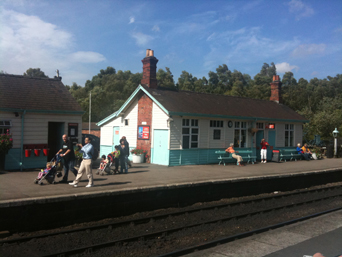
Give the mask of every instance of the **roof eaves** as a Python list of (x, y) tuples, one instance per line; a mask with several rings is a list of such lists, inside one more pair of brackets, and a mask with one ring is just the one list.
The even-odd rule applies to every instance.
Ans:
[(231, 119), (245, 120), (258, 121), (258, 120), (269, 121), (289, 122), (300, 122), (305, 123), (309, 122), (309, 120), (289, 119), (280, 119), (261, 117), (256, 117), (238, 116), (224, 115), (206, 114), (194, 113), (174, 112), (169, 112), (169, 115), (181, 116), (200, 117), (214, 118)]

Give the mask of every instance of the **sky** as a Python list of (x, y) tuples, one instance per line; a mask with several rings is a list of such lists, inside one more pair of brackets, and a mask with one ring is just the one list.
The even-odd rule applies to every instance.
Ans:
[(301, 78), (308, 80), (316, 77), (322, 79), (342, 73), (342, 0), (199, 0), (81, 0), (0, 0), (0, 71), (12, 74), (22, 75), (28, 68), (39, 68), (50, 77), (54, 77), (58, 68), (64, 85), (70, 85), (74, 82), (83, 86), (103, 69), (110, 66), (123, 71), (129, 70), (133, 73), (142, 72), (142, 60), (146, 54), (146, 49), (152, 49), (158, 61), (157, 69), (170, 68), (176, 83), (183, 70), (199, 78), (208, 77), (209, 71), (216, 71), (219, 65), (226, 64), (231, 71), (237, 70), (253, 77), (260, 71), (263, 64), (275, 62), (278, 75), (283, 76), (285, 72), (292, 71), (297, 81)]

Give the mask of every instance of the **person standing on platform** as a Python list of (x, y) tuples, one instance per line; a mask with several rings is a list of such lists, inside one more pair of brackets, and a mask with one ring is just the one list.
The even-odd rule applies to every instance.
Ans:
[(71, 183), (68, 184), (77, 187), (78, 183), (82, 177), (85, 172), (89, 180), (88, 185), (85, 187), (93, 187), (93, 183), (92, 164), (92, 157), (94, 153), (94, 148), (92, 144), (90, 143), (91, 141), (88, 136), (85, 139), (85, 145), (79, 144), (77, 145), (82, 148), (81, 149), (80, 151), (83, 155), (83, 159), (80, 166), (76, 179)]
[(267, 161), (267, 146), (269, 146), (269, 144), (264, 140), (266, 139), (262, 139), (260, 144), (261, 146), (261, 152), (260, 150), (261, 158), (261, 163), (266, 163)]
[[(124, 135), (121, 139), (123, 139), (125, 142), (125, 146), (127, 147), (128, 151), (127, 161), (127, 165), (131, 168), (132, 166), (131, 162), (128, 158), (129, 154), (130, 156), (129, 148), (129, 144), (125, 136)], [(120, 146), (121, 144), (121, 140), (120, 141)]]
[(121, 138), (120, 143), (119, 149), (120, 153), (119, 157), (120, 161), (120, 173), (124, 173), (123, 172), (127, 174), (128, 172), (128, 165), (127, 160), (128, 162), (129, 149), (126, 145), (125, 142), (128, 142)]
[(236, 155), (237, 152), (238, 154), (238, 152), (234, 150), (234, 145), (235, 144), (231, 143), (229, 148), (228, 148), (224, 151), (231, 153), (233, 158), (237, 159), (238, 165), (241, 166), (246, 166), (241, 163), (242, 161), (243, 163), (243, 160), (241, 156), (240, 155)]
[(63, 161), (64, 161), (63, 165), (64, 169), (64, 175), (61, 181), (58, 182), (60, 183), (67, 183), (68, 181), (68, 177), (69, 169), (75, 176), (76, 178), (77, 174), (77, 170), (74, 168), (75, 162), (75, 155), (73, 145), (73, 143), (69, 140), (68, 139), (66, 134), (65, 133), (62, 137), (63, 141), (62, 149), (60, 149), (57, 153), (57, 154), (61, 153), (60, 156), (63, 157)]

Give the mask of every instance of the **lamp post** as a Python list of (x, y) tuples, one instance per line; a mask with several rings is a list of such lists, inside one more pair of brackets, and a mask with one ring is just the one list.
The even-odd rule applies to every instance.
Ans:
[(333, 133), (334, 141), (334, 157), (337, 158), (337, 137), (339, 132), (336, 127), (335, 130), (331, 133)]

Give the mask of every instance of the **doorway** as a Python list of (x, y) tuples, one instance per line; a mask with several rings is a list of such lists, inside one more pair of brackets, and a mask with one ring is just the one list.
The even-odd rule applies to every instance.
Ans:
[(48, 122), (48, 146), (50, 150), (49, 151), (48, 160), (49, 162), (62, 147), (62, 137), (64, 133), (64, 129), (65, 123), (63, 122)]

